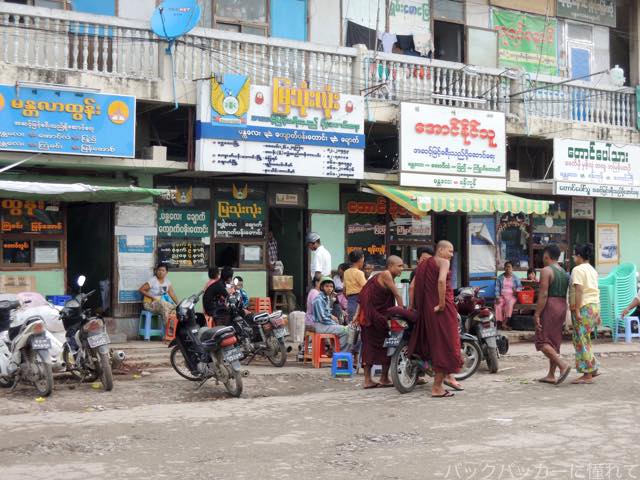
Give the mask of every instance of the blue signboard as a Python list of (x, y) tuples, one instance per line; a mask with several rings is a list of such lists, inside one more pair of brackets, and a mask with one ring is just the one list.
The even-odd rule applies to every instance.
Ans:
[(0, 85), (0, 150), (45, 153), (115, 157), (135, 157), (135, 126), (136, 120), (135, 97), (77, 91), (57, 90), (53, 87), (29, 87), (10, 85)]

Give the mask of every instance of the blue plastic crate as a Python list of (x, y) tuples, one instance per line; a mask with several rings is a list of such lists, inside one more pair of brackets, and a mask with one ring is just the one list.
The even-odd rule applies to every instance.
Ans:
[(64, 304), (68, 301), (72, 299), (72, 296), (68, 295), (49, 295), (51, 296), (46, 296), (46, 300), (53, 304), (53, 305), (60, 306), (64, 306)]

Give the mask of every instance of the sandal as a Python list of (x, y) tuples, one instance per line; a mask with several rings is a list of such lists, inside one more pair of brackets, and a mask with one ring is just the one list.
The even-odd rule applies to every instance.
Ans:
[(446, 390), (445, 389), (445, 393), (441, 395), (431, 395), (432, 398), (448, 398), (453, 397), (456, 395), (450, 391)]
[(565, 371), (561, 373), (560, 377), (556, 380), (555, 385), (559, 385), (565, 381), (569, 374), (571, 370), (571, 367), (567, 367)]
[(460, 392), (465, 390), (461, 385), (457, 384), (458, 385), (445, 381), (443, 381), (444, 385), (445, 385), (451, 388), (456, 391), (458, 391)]
[(374, 389), (382, 387), (380, 383), (376, 383), (371, 385), (363, 387), (365, 389)]

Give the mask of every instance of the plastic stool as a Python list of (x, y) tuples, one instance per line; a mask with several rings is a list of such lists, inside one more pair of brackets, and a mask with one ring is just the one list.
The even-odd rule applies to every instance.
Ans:
[[(345, 352), (340, 352), (338, 353), (334, 353), (332, 360), (332, 368), (331, 373), (333, 377), (340, 376), (347, 376), (351, 377), (353, 374), (353, 357), (351, 353)], [(341, 367), (339, 363), (346, 363), (346, 367)]]
[[(149, 341), (152, 336), (164, 337), (164, 327), (161, 315), (157, 314), (151, 312), (146, 310), (142, 310), (140, 314), (139, 332), (139, 336), (143, 336), (145, 341)], [(153, 321), (154, 317), (156, 320), (156, 328), (153, 328)]]
[(249, 310), (255, 313), (261, 313), (265, 312), (270, 314), (272, 312), (271, 299), (268, 297), (250, 297)]
[[(325, 339), (333, 343), (333, 348), (334, 354), (340, 352), (340, 345), (339, 338), (333, 334), (324, 334), (307, 331), (305, 333), (303, 349), (303, 367), (309, 359), (312, 363), (313, 368), (321, 368), (325, 364), (332, 364), (332, 359), (324, 352), (323, 343)], [(309, 352), (309, 346), (311, 346), (311, 352)]]
[[(625, 343), (632, 343), (632, 338), (640, 338), (640, 319), (637, 317), (627, 316), (620, 321), (624, 322), (625, 334), (624, 333), (625, 339)], [(635, 322), (636, 328), (637, 326), (638, 333), (633, 333), (632, 327)], [(616, 335), (615, 341), (619, 340), (618, 339), (619, 335)], [(616, 321), (616, 331), (618, 328), (618, 324)]]

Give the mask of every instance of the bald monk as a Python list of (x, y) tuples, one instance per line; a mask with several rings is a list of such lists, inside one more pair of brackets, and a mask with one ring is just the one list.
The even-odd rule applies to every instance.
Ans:
[(450, 281), (450, 261), (454, 253), (453, 245), (445, 240), (437, 243), (435, 255), (418, 266), (415, 278), (415, 306), (417, 310), (417, 321), (409, 343), (409, 355), (416, 355), (424, 361), (430, 361), (435, 374), (431, 395), (435, 398), (451, 397), (455, 394), (444, 388), (443, 384), (461, 392), (463, 388), (452, 375), (459, 371), (463, 363), (460, 351), (461, 345), (458, 329), (457, 313)]
[[(400, 275), (403, 269), (403, 260), (396, 256), (389, 256), (386, 263), (386, 270), (370, 278), (360, 292), (359, 301), (359, 313), (357, 317), (361, 326), (362, 348), (362, 360), (365, 378), (364, 389), (383, 387), (389, 387), (393, 385), (389, 378), (388, 373), (391, 359), (387, 356), (387, 349), (383, 345), (388, 333), (388, 326), (387, 321), (389, 317), (388, 310), (395, 306), (396, 301), (399, 307), (403, 307), (402, 298), (395, 286), (394, 279)], [(371, 369), (373, 365), (382, 365), (382, 372), (379, 383), (374, 382), (371, 377)]]

